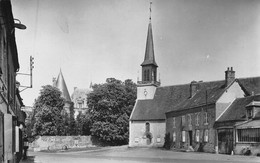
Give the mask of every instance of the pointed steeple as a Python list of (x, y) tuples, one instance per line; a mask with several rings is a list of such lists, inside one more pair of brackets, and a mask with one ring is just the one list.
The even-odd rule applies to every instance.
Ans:
[(71, 102), (71, 100), (66, 84), (61, 70), (60, 68), (60, 72), (57, 79), (53, 85), (57, 88), (62, 92), (61, 96), (64, 98), (66, 99), (64, 100)]
[(151, 22), (149, 22), (148, 29), (147, 39), (146, 43), (146, 47), (144, 60), (142, 64), (141, 65), (141, 66), (148, 65), (152, 64), (153, 65), (157, 67), (158, 67), (158, 66), (155, 60), (154, 51), (153, 37), (152, 32), (152, 27)]
[(150, 2), (150, 12), (149, 23), (148, 28), (147, 39), (146, 44), (145, 57), (143, 63), (142, 62), (141, 66), (147, 65), (151, 65), (151, 64), (157, 67), (158, 67), (158, 66), (155, 61), (154, 51), (153, 36), (152, 31), (151, 16), (151, 6), (152, 2)]
[(151, 15), (151, 2), (150, 4), (150, 13), (148, 29), (146, 44), (145, 55), (143, 63), (141, 64), (142, 68), (142, 81), (138, 83), (147, 84), (149, 83), (152, 84), (160, 85), (159, 81), (158, 83), (157, 80), (157, 68), (158, 66), (155, 60), (154, 50), (153, 37), (152, 32)]

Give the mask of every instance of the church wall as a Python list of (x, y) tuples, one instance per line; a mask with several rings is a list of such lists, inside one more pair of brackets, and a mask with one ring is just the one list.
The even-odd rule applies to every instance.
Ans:
[(138, 100), (142, 99), (140, 100), (147, 99), (153, 99), (154, 97), (155, 92), (156, 90), (156, 86), (152, 85), (148, 85), (144, 86), (138, 86), (137, 89), (137, 98)]
[[(129, 122), (130, 127), (129, 146), (132, 147), (140, 146), (145, 147), (153, 146), (156, 147), (162, 147), (164, 143), (165, 131), (165, 121), (163, 120), (159, 121), (132, 121)], [(150, 131), (152, 135), (152, 139), (150, 145), (149, 142), (147, 144), (148, 139), (146, 136), (145, 132), (146, 130), (146, 123), (148, 122), (150, 125)]]

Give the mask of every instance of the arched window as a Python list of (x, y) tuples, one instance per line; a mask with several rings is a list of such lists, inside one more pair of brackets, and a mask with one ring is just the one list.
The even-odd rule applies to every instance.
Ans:
[(147, 77), (146, 73), (147, 73), (145, 69), (144, 72), (144, 80), (145, 82)]
[(146, 122), (145, 126), (146, 128), (146, 133), (150, 132), (150, 123)]
[(147, 81), (149, 81), (150, 80), (149, 75), (150, 73), (148, 69), (147, 72)]

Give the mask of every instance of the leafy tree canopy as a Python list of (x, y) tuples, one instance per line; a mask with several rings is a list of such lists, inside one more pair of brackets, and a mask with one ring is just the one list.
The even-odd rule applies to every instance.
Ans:
[(95, 84), (93, 87), (93, 91), (88, 96), (88, 100), (89, 114), (92, 124), (91, 133), (102, 141), (107, 143), (111, 145), (119, 145), (128, 143), (128, 137), (129, 129), (128, 125), (129, 117), (133, 108), (136, 98), (136, 84), (129, 79), (123, 82), (114, 78), (108, 78), (104, 84)]
[(43, 86), (40, 92), (40, 96), (37, 98), (34, 104), (34, 114), (32, 122), (33, 128), (33, 134), (34, 136), (41, 135), (63, 135), (65, 134), (64, 125), (64, 121), (61, 113), (65, 102), (64, 98), (61, 97), (61, 93), (58, 88), (53, 87), (50, 85), (45, 85), (47, 86)]

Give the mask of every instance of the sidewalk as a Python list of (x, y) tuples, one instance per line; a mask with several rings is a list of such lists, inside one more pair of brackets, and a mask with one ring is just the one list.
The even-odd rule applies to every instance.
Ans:
[[(20, 163), (33, 163), (37, 163), (37, 162), (35, 162), (35, 156), (28, 156), (26, 160), (21, 160)], [(39, 161), (38, 163), (41, 163)]]

